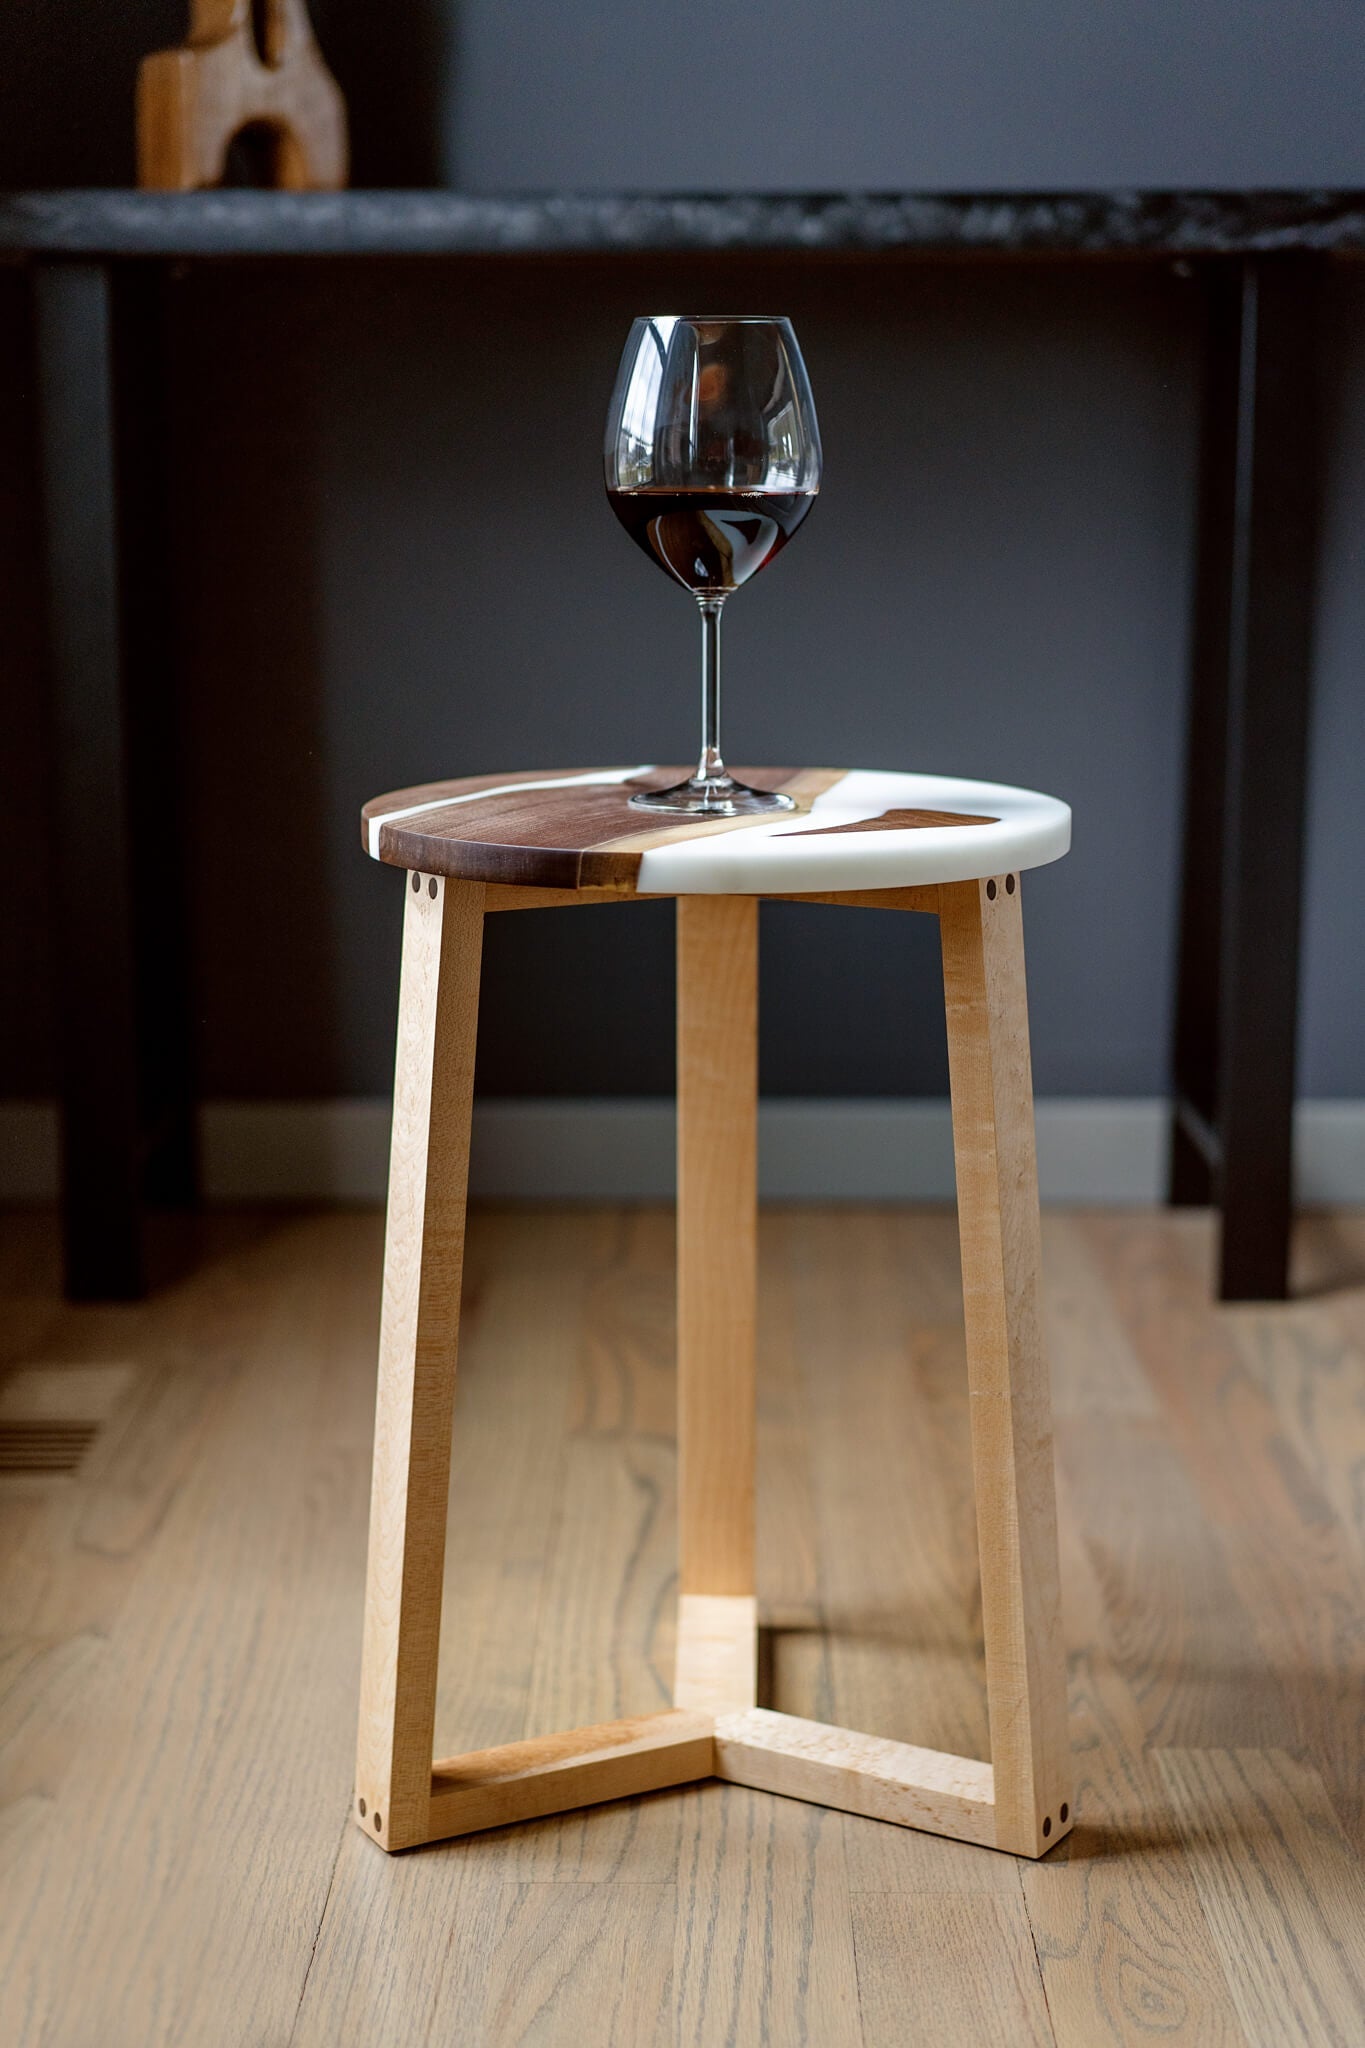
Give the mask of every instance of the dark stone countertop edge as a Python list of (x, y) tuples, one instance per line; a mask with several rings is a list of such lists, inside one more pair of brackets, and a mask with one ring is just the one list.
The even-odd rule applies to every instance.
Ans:
[(1190, 256), (1297, 250), (1365, 254), (1365, 191), (1012, 193), (765, 195), (468, 195), (444, 191), (269, 192), (238, 190), (183, 194), (97, 189), (0, 194), (0, 252), (12, 256), (366, 256), (740, 251)]

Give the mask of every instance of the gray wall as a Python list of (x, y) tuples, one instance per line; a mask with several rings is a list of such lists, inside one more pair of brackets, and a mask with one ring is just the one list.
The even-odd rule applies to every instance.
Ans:
[(1355, 0), (921, 0), (750, 0), (689, 0), (685, 8), (606, 0), (578, 8), (557, 0), (467, 4), (453, 55), (445, 156), (453, 181), (481, 190), (549, 187), (677, 189), (1001, 189), (1348, 184), (1360, 181), (1365, 153), (1360, 114), (1365, 91), (1365, 14)]
[[(1194, 444), (1194, 292), (1173, 270), (641, 258), (612, 263), (194, 272), (179, 285), (180, 531), (199, 1026), (205, 1093), (243, 1097), (382, 1092), (390, 1071), (400, 889), (360, 856), (355, 814), (363, 797), (416, 779), (524, 765), (684, 757), (695, 739), (695, 626), (685, 599), (626, 542), (601, 500), (598, 436), (628, 317), (658, 305), (744, 300), (790, 311), (807, 350), (829, 462), (823, 499), (792, 552), (736, 602), (727, 621), (727, 744), (735, 758), (926, 767), (1034, 783), (1067, 797), (1078, 814), (1074, 854), (1027, 887), (1037, 1085), (1048, 1093), (1148, 1094), (1166, 1086)], [(1303, 1083), (1314, 1094), (1364, 1093), (1365, 900), (1358, 815), (1365, 747), (1359, 655), (1365, 618), (1365, 282), (1343, 272), (1329, 307), (1330, 440), (1311, 823)], [(491, 933), (479, 1083), (495, 1093), (661, 1093), (671, 1085), (671, 930), (666, 908), (505, 920)], [(937, 972), (929, 926), (774, 905), (765, 914), (763, 1084), (780, 1094), (937, 1093), (945, 1084)], [(29, 377), (17, 282), (0, 281), (0, 620), (13, 689), (0, 768), (14, 886), (0, 898), (0, 969), (21, 997), (0, 1007), (0, 1095), (45, 1093), (53, 1081), (33, 539), (25, 482)], [(592, 182), (581, 167), (598, 80), (523, 31), (536, 9), (516, 16), (470, 8), (443, 87), (464, 110), (469, 183)], [(832, 93), (791, 183), (825, 183), (831, 133), (883, 153), (884, 183), (989, 182), (990, 123), (973, 173), (893, 175), (890, 115), (860, 125)], [(392, 94), (375, 92), (351, 16), (358, 159), (375, 180), (444, 146), (434, 130), (391, 148)], [(606, 116), (596, 124), (616, 183), (723, 183), (744, 167), (707, 152), (673, 177)], [(688, 137), (699, 108), (734, 138), (715, 89), (685, 103), (657, 48), (651, 150)], [(478, 126), (494, 61), (517, 63), (519, 129)], [(825, 62), (813, 9), (772, 60), (806, 83)], [(1326, 149), (1333, 131), (1327, 100), (1321, 121), (1296, 112), (1298, 145)], [(1261, 54), (1303, 12), (1259, 10)], [(449, 24), (433, 10), (409, 17), (438, 51)], [(79, 175), (126, 176), (110, 144)], [(11, 182), (35, 173), (11, 137)], [(1304, 25), (1298, 78), (1319, 61)], [(652, 28), (633, 14), (635, 66)], [(536, 99), (553, 58), (558, 99)], [(915, 50), (884, 32), (903, 71)], [(495, 155), (509, 138), (524, 176)]]

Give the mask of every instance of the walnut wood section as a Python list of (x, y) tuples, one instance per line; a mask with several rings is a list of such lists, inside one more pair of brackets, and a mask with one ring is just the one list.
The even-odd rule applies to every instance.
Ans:
[[(633, 890), (643, 852), (650, 846), (747, 829), (772, 820), (766, 816), (686, 822), (632, 810), (628, 801), (634, 791), (666, 788), (690, 772), (677, 766), (651, 768), (625, 778), (619, 769), (530, 771), (422, 785), (374, 798), (362, 809), (362, 840), (370, 849), (372, 821), (391, 819), (378, 825), (378, 859), (401, 867), (518, 888)], [(745, 768), (737, 772), (759, 786), (785, 790), (801, 810), (845, 775), (842, 769)]]
[(872, 831), (919, 829), (938, 827), (974, 826), (997, 823), (998, 819), (984, 815), (963, 814), (922, 809), (901, 809), (891, 808), (872, 818), (821, 827), (811, 827), (802, 832), (792, 833), (792, 837), (827, 836)]
[(320, 53), (303, 0), (264, 0), (264, 51), (256, 48), (252, 0), (191, 0), (190, 34), (186, 45), (149, 55), (140, 65), (137, 88), (138, 183), (145, 188), (183, 192), (222, 184), (231, 143), (244, 129), (258, 125), (270, 131), (274, 142), (274, 184), (292, 190), (341, 188), (346, 182), (348, 158), (346, 113), (342, 96)]
[(354, 1813), (360, 1825), (387, 1849), (427, 1840), (453, 1403), (456, 1368), (483, 913), (481, 888), (415, 876), (406, 897), (384, 1269)]
[(716, 1775), (724, 1780), (988, 1847), (997, 1845), (992, 1765), (760, 1709), (718, 1716), (715, 1731)]
[(682, 1594), (678, 1604), (674, 1697), (675, 1707), (715, 1713), (746, 1711), (756, 1704), (757, 1676), (757, 1603), (755, 1597)]
[(757, 1028), (757, 901), (752, 898), (696, 896), (677, 901), (678, 1246), (677, 1297), (679, 1584), (681, 1595), (750, 1596), (754, 1591)]
[(1054, 1844), (1065, 1827), (1059, 1810), (1071, 1795), (1049, 1384), (1040, 1317), (1040, 1237), (1020, 894), (1016, 877), (941, 887), (940, 910), (991, 1746), (995, 1776), (997, 1844), (1032, 1857)]
[(436, 1763), (430, 1769), (430, 1812), (427, 1839), (434, 1840), (484, 1830), (692, 1782), (713, 1774), (713, 1717), (706, 1713), (667, 1711), (655, 1715), (621, 1720), (511, 1744)]

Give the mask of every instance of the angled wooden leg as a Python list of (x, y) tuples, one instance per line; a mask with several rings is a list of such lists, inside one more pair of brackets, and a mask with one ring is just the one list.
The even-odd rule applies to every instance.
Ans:
[(433, 1735), (483, 919), (483, 887), (413, 874), (406, 899), (382, 1312), (354, 1818), (386, 1848), (395, 1849), (428, 1839), (432, 1791)]
[[(938, 910), (941, 917), (947, 1002), (993, 1764), (934, 1752), (768, 1711), (715, 1709), (715, 1770), (722, 1779), (1029, 1856), (1044, 1854), (1071, 1825), (1048, 1387), (1038, 1324), (1039, 1234), (1018, 877), (1000, 879), (920, 891), (897, 907)], [(696, 1664), (704, 1635), (696, 1624), (689, 1653)]]
[(1040, 1238), (1019, 881), (1014, 875), (941, 888), (940, 907), (992, 1757), (996, 1846), (1036, 1857), (1070, 1825), (1069, 1756), (1048, 1375), (1040, 1321)]
[(753, 898), (692, 896), (677, 902), (678, 1222), (679, 1650), (675, 1704), (715, 1712), (753, 1706), (756, 1669), (754, 1542), (757, 1038), (757, 903)]
[(689, 897), (678, 901), (680, 1610), (674, 1711), (543, 1737), (432, 1764), (432, 1740), (484, 890), (420, 878), (407, 899), (355, 1818), (388, 1849), (685, 1782), (708, 1774), (1034, 1857), (1072, 1825), (1049, 1401), (1039, 1326), (1039, 1230), (1018, 878), (934, 891), (942, 926), (993, 1763), (933, 1753), (755, 1709), (754, 1410), (757, 904), (753, 899)]

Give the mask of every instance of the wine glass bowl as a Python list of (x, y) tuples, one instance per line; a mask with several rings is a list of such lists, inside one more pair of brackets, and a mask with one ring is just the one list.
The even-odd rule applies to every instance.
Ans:
[(749, 789), (728, 774), (720, 751), (720, 618), (725, 599), (776, 558), (808, 513), (820, 486), (821, 452), (815, 409), (801, 353), (789, 320), (764, 316), (645, 316), (632, 323), (612, 397), (605, 440), (605, 482), (612, 510), (639, 547), (697, 599), (702, 621), (702, 742), (696, 773), (670, 790), (638, 793), (629, 800), (638, 808), (723, 817), (794, 808), (782, 793)]

